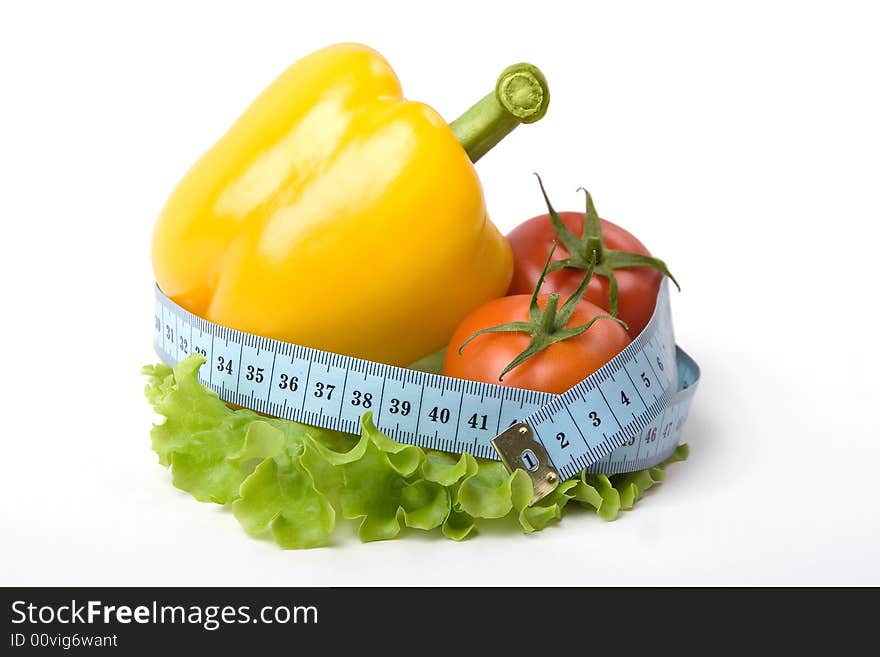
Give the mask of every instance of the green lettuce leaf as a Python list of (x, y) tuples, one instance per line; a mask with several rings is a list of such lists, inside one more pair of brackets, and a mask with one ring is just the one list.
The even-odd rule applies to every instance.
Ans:
[(269, 529), (277, 542), (283, 548), (308, 548), (326, 545), (335, 525), (335, 510), (328, 500), (315, 486), (311, 475), (303, 466), (299, 459), (303, 446), (292, 445), (280, 453), (265, 459), (241, 485), (240, 496), (232, 505), (233, 514), (248, 534), (258, 535)]
[(199, 501), (224, 504), (236, 499), (240, 485), (248, 473), (242, 467), (242, 461), (236, 456), (243, 454), (248, 428), (261, 417), (250, 410), (231, 411), (214, 392), (202, 386), (197, 379), (198, 369), (204, 361), (200, 356), (193, 356), (181, 362), (171, 370), (163, 365), (144, 369), (151, 381), (147, 388), (147, 395), (157, 413), (165, 416), (165, 421), (151, 430), (152, 446), (162, 465), (171, 466), (173, 485), (188, 492)]
[(496, 519), (508, 515), (513, 507), (511, 483), (513, 477), (500, 462), (480, 462), (478, 470), (474, 473), (466, 476), (459, 487), (455, 500), (456, 509), (477, 518)]
[(377, 430), (369, 413), (363, 417), (360, 437), (260, 415), (247, 409), (233, 410), (197, 380), (203, 359), (195, 354), (172, 368), (161, 364), (145, 367), (146, 397), (162, 420), (151, 431), (152, 446), (161, 464), (171, 469), (173, 484), (200, 501), (230, 505), (234, 516), (249, 535), (269, 535), (283, 548), (310, 548), (330, 544), (338, 519), (359, 522), (358, 535), (364, 542), (398, 537), (404, 528), (433, 532), (459, 542), (475, 534), (477, 521), (488, 522), (513, 515), (525, 533), (539, 531), (562, 517), (569, 500), (592, 509), (604, 520), (614, 520), (621, 510), (630, 510), (647, 491), (665, 478), (667, 465), (688, 458), (687, 445), (680, 446), (664, 463), (646, 470), (612, 476), (584, 474), (561, 483), (552, 493), (531, 507), (532, 483), (522, 470), (509, 474), (500, 462), (477, 459), (466, 453), (458, 457), (395, 442)]

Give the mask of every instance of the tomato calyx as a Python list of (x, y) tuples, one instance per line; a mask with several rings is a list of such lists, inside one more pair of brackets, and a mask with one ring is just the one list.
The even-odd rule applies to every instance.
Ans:
[(600, 220), (591, 195), (585, 188), (581, 187), (577, 191), (583, 191), (586, 198), (586, 208), (583, 233), (579, 238), (567, 227), (551, 204), (540, 176), (536, 173), (542, 194), (546, 203), (550, 220), (559, 240), (569, 253), (569, 257), (553, 263), (547, 271), (552, 272), (567, 268), (580, 269), (603, 276), (609, 280), (609, 312), (616, 317), (618, 313), (618, 283), (613, 270), (645, 266), (657, 270), (668, 276), (680, 291), (680, 287), (664, 261), (651, 256), (606, 248), (603, 239)]
[(559, 293), (550, 293), (542, 310), (538, 303), (538, 296), (546, 275), (551, 270), (551, 260), (557, 246), (555, 241), (530, 299), (528, 321), (511, 322), (479, 330), (466, 339), (458, 348), (458, 355), (473, 340), (483, 334), (503, 332), (520, 332), (529, 334), (531, 338), (529, 345), (506, 366), (497, 379), (502, 382), (504, 375), (553, 344), (581, 335), (585, 332), (598, 320), (605, 319), (615, 321), (628, 330), (627, 323), (609, 314), (597, 315), (584, 324), (572, 327), (566, 326), (577, 306), (582, 300), (595, 268), (595, 253), (585, 265), (585, 276), (577, 289), (559, 306), (560, 297)]

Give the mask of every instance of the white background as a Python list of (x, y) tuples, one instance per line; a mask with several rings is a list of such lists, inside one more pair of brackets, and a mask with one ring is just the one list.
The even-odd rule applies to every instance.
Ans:
[[(880, 126), (878, 14), (868, 2), (591, 3), (515, 2), (371, 2), (110, 3), (4, 3), (0, 13), (0, 277), (3, 293), (0, 537), (0, 584), (287, 584), (291, 585), (394, 584), (880, 584), (880, 478), (880, 364), (871, 343), (877, 336)], [(289, 552), (246, 536), (227, 510), (199, 503), (174, 488), (148, 446), (152, 414), (142, 396), (141, 365), (155, 359), (151, 347), (152, 281), (148, 250), (153, 220), (176, 181), (261, 89), (291, 62), (323, 44), (359, 40), (379, 49), (397, 70), (409, 97), (431, 103), (449, 120), (490, 89), (498, 72), (509, 63), (529, 59), (545, 70), (553, 91), (550, 111), (542, 123), (520, 129), (479, 164), (491, 215), (504, 230), (544, 209), (530, 172), (541, 171), (558, 208), (580, 209), (579, 185), (589, 185), (602, 215), (626, 226), (672, 266), (684, 289), (673, 297), (678, 340), (701, 363), (704, 376), (686, 432), (693, 458), (670, 469), (667, 482), (613, 524), (581, 512), (532, 537), (502, 528), (457, 545), (436, 535), (362, 545), (344, 528), (332, 548)]]

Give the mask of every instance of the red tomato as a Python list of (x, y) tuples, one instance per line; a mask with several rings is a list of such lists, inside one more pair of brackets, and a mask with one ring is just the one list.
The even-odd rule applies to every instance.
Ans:
[[(553, 228), (548, 215), (544, 214), (532, 218), (519, 225), (508, 236), (514, 255), (514, 272), (508, 295), (529, 294), (534, 289), (554, 242), (558, 243), (553, 262), (566, 259), (569, 255)], [(618, 316), (629, 325), (629, 334), (634, 338), (644, 329), (653, 313), (656, 298), (663, 276), (661, 271), (648, 267), (614, 269), (618, 285)], [(636, 237), (616, 224), (601, 219), (604, 248), (646, 255), (650, 255), (649, 251)], [(565, 297), (575, 290), (584, 278), (584, 271), (576, 268), (566, 268), (547, 275), (541, 292), (557, 292)], [(610, 303), (608, 278), (595, 273), (583, 298), (608, 311)], [(559, 212), (562, 222), (578, 237), (583, 233), (584, 212)]]
[[(514, 295), (493, 300), (471, 312), (456, 329), (445, 355), (443, 373), (448, 376), (559, 394), (567, 390), (600, 368), (631, 342), (626, 330), (618, 323), (610, 319), (600, 319), (582, 334), (553, 344), (508, 372), (499, 383), (499, 374), (530, 344), (531, 336), (524, 332), (509, 332), (484, 334), (476, 337), (464, 347), (459, 356), (458, 349), (471, 336), (480, 330), (506, 323), (528, 321), (531, 295)], [(580, 301), (566, 325), (566, 329), (582, 325), (599, 315), (608, 313), (590, 302)], [(538, 305), (543, 311), (549, 295), (538, 296)]]

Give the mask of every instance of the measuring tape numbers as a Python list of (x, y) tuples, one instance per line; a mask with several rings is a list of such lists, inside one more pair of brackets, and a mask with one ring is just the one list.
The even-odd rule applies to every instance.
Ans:
[(557, 482), (583, 472), (613, 474), (650, 468), (666, 459), (677, 446), (700, 375), (695, 362), (674, 344), (667, 280), (663, 281), (651, 321), (632, 343), (600, 369), (561, 395), (463, 380), (396, 367), (274, 340), (217, 325), (183, 309), (155, 287), (155, 348), (165, 364), (172, 365), (197, 352), (206, 359), (199, 372), (199, 381), (227, 401), (262, 413), (328, 429), (360, 434), (361, 417), (369, 410), (378, 429), (395, 440), (427, 448), (503, 461), (509, 469), (522, 468), (533, 478), (536, 500), (554, 488)]

